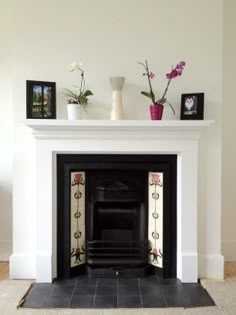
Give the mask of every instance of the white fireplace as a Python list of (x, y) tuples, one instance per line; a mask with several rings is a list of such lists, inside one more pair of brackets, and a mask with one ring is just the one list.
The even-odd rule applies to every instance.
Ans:
[[(198, 142), (203, 129), (211, 125), (212, 121), (124, 121), (106, 121), (102, 120), (92, 121), (82, 120), (78, 121), (56, 120), (27, 120), (26, 125), (32, 129), (32, 134), (36, 141), (35, 152), (36, 159), (35, 164), (35, 170), (31, 184), (35, 186), (35, 193), (32, 197), (32, 209), (35, 213), (35, 230), (33, 234), (35, 249), (27, 256), (35, 271), (35, 277), (38, 282), (51, 282), (57, 275), (56, 262), (57, 258), (56, 243), (57, 238), (56, 221), (57, 210), (56, 195), (56, 154), (82, 154), (173, 154), (177, 155), (177, 277), (183, 282), (196, 282), (198, 278), (197, 223), (197, 214), (198, 208), (197, 197)], [(11, 278), (27, 278), (27, 270), (24, 275), (23, 257), (13, 253), (11, 260)]]

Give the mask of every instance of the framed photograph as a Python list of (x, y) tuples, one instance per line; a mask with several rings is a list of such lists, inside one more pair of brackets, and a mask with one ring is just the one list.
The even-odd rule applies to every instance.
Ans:
[(27, 109), (26, 113), (27, 119), (56, 119), (56, 82), (32, 81), (28, 80), (26, 82), (26, 93)]
[(191, 94), (182, 94), (181, 103), (181, 120), (203, 120), (204, 118), (204, 93), (193, 93)]

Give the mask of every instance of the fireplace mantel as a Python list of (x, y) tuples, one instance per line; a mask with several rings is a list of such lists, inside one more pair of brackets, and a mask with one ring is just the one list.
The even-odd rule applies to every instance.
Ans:
[(139, 120), (118, 120), (114, 121), (110, 120), (27, 120), (25, 124), (33, 130), (33, 134), (35, 138), (40, 139), (97, 139), (101, 137), (104, 139), (110, 139), (115, 136), (118, 139), (162, 139), (183, 140), (198, 139), (204, 129), (210, 126), (214, 122), (211, 120), (164, 120), (159, 121)]
[(26, 195), (19, 194), (20, 201), (23, 197), (30, 202), (24, 204), (35, 223), (35, 227), (28, 237), (35, 240), (33, 248), (26, 253), (14, 252), (11, 258), (11, 277), (16, 279), (35, 278), (39, 282), (51, 282), (57, 275), (56, 259), (57, 255), (57, 245), (56, 241), (57, 231), (56, 223), (57, 211), (57, 202), (56, 193), (57, 185), (56, 160), (57, 154), (134, 154), (138, 155), (149, 154), (159, 155), (164, 154), (177, 155), (177, 277), (184, 282), (197, 282), (198, 276), (198, 250), (197, 246), (198, 214), (198, 193), (197, 189), (198, 169), (198, 146), (200, 135), (214, 122), (209, 120), (194, 121), (174, 120), (169, 121), (127, 120), (114, 121), (106, 120), (80, 120), (76, 121), (62, 120), (25, 120), (24, 125), (30, 128), (35, 139), (33, 168), (28, 170), (27, 177), (31, 184), (31, 189), (34, 193), (29, 195), (28, 190), (22, 192)]

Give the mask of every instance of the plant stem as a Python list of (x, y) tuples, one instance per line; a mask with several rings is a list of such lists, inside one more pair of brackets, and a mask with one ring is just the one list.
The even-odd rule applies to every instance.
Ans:
[(146, 73), (148, 78), (148, 80), (150, 91), (152, 98), (153, 103), (155, 103), (154, 93), (153, 92), (151, 82), (149, 71), (147, 60), (145, 60), (146, 69)]
[(172, 105), (170, 104), (172, 103), (167, 102), (167, 103), (170, 107), (172, 110), (174, 115), (175, 115), (175, 111)]
[(84, 86), (84, 71), (82, 71), (81, 74), (81, 78), (80, 91), (80, 95), (82, 93)]
[(167, 93), (168, 89), (172, 79), (170, 78), (168, 81), (166, 88), (161, 98), (161, 100), (165, 99), (165, 97)]

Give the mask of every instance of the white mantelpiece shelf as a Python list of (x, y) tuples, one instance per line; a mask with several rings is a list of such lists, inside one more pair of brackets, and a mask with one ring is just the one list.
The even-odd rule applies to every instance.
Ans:
[(57, 139), (61, 138), (65, 139), (78, 138), (91, 138), (95, 139), (102, 136), (103, 139), (113, 136), (120, 139), (124, 138), (141, 139), (150, 138), (157, 139), (163, 138), (170, 139), (199, 139), (200, 136), (203, 130), (215, 122), (211, 120), (163, 120), (159, 121), (139, 120), (118, 120), (114, 121), (110, 120), (40, 120), (33, 119), (35, 120), (26, 120), (24, 124), (32, 129), (34, 137), (40, 139), (46, 138), (51, 139)]

